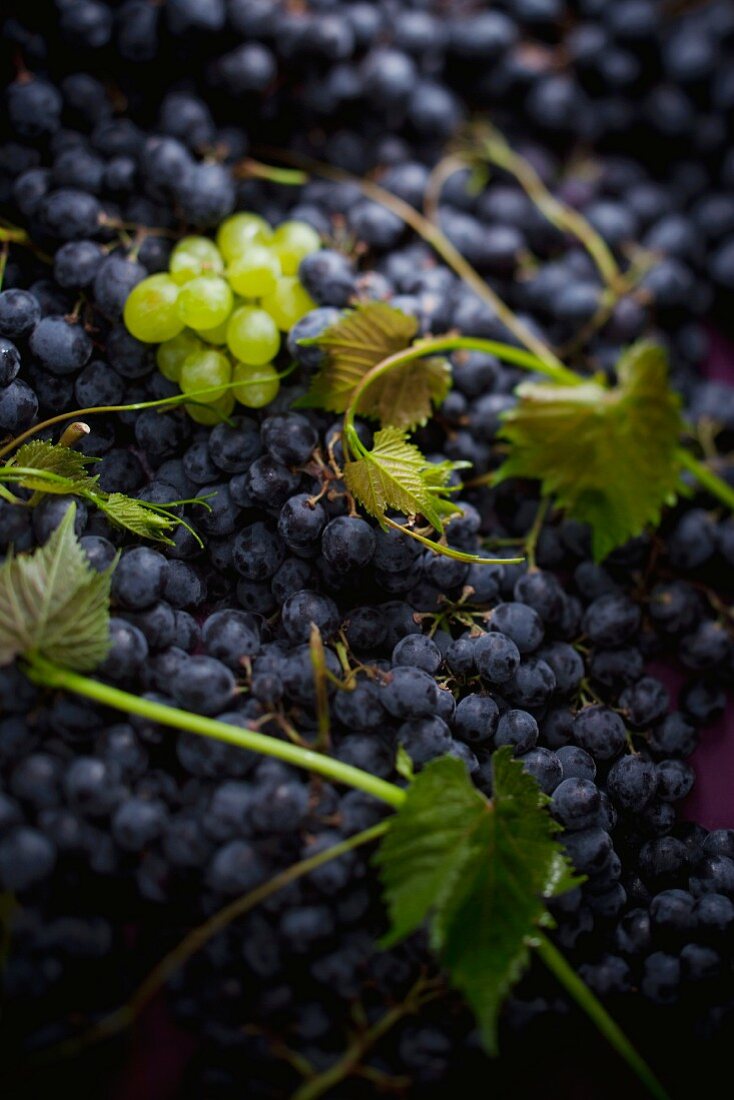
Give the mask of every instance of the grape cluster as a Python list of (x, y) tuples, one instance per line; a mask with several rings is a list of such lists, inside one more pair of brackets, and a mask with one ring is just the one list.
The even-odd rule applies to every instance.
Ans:
[[(504, 559), (534, 545), (533, 563), (478, 566), (442, 557), (352, 511), (340, 477), (342, 420), (325, 412), (294, 410), (323, 354), (298, 340), (321, 333), (353, 302), (383, 299), (419, 319), (420, 330), (508, 339), (506, 325), (394, 214), (352, 184), (313, 177), (299, 187), (242, 175), (250, 143), (279, 143), (376, 180), (418, 210), (433, 200), (440, 229), (526, 324), (582, 371), (613, 374), (621, 349), (643, 334), (667, 345), (692, 432), (726, 452), (734, 431), (732, 388), (701, 376), (732, 241), (729, 5), (712, 2), (669, 22), (656, 3), (532, 0), (482, 11), (387, 3), (283, 5), (273, 0), (72, 2), (3, 13), (4, 37), (23, 62), (8, 85), (0, 155), (1, 211), (32, 244), (11, 244), (0, 299), (0, 430), (14, 436), (36, 420), (85, 407), (148, 401), (208, 388), (188, 409), (89, 416), (90, 432), (75, 445), (95, 456), (102, 489), (176, 505), (205, 543), (180, 526), (170, 547), (144, 545), (77, 502), (76, 529), (90, 562), (101, 571), (113, 562), (111, 651), (99, 675), (107, 682), (239, 726), (318, 744), (322, 718), (309, 641), (315, 623), (323, 640), (332, 754), (394, 782), (399, 747), (417, 768), (446, 752), (463, 761), (481, 791), (492, 793), (492, 751), (508, 744), (550, 798), (566, 850), (587, 881), (554, 904), (555, 938), (584, 979), (634, 1031), (639, 1000), (664, 1039), (731, 1028), (734, 834), (681, 821), (676, 809), (694, 784), (691, 753), (723, 710), (734, 667), (730, 610), (734, 523), (701, 491), (670, 509), (662, 528), (593, 563), (588, 530), (540, 509), (534, 486), (517, 482), (463, 489), (446, 540), (456, 549)], [(33, 686), (15, 666), (0, 671), (0, 888), (17, 898), (2, 991), (9, 1002), (2, 1060), (31, 1055), (126, 999), (146, 971), (192, 927), (271, 876), (381, 820), (379, 803), (270, 760)], [(171, 980), (168, 1006), (200, 1043), (187, 1071), (191, 1096), (290, 1096), (297, 1084), (296, 1055), (320, 1070), (334, 1064), (358, 1032), (404, 1004), (430, 959), (423, 937), (380, 953), (385, 917), (370, 860), (357, 851), (326, 864), (219, 933)], [(332, 1094), (354, 1100), (397, 1078), (407, 1095), (444, 1095), (465, 1077), (501, 1084), (506, 1070), (485, 1060), (466, 1009), (447, 996), (406, 1017), (362, 1058), (369, 1076), (348, 1078)], [(585, 216), (622, 268), (645, 251), (643, 274), (612, 299), (587, 250), (548, 222), (517, 180), (498, 169), (485, 184), (464, 165), (448, 176), (436, 196), (431, 171), (466, 111), (488, 104), (547, 188)], [(452, 355), (453, 389), (417, 439), (431, 459), (465, 460), (467, 482), (498, 466), (497, 430), (522, 375), (488, 354)], [(539, 1043), (570, 1007), (534, 968), (506, 1006), (508, 1041)], [(46, 541), (71, 502), (49, 494), (32, 510), (0, 501), (0, 542), (20, 553)], [(577, 137), (598, 147), (581, 161), (568, 156)], [(660, 668), (672, 664), (684, 680), (677, 691)], [(369, 446), (373, 428), (357, 420), (359, 436)], [(648, 1025), (638, 1044), (656, 1054)]]
[(245, 212), (232, 215), (218, 228), (216, 244), (208, 237), (188, 236), (177, 243), (170, 254), (169, 273), (151, 274), (134, 286), (124, 305), (124, 323), (133, 337), (145, 343), (158, 343), (157, 364), (163, 377), (178, 384), (184, 394), (205, 390), (200, 402), (187, 405), (188, 414), (198, 423), (215, 424), (232, 412), (236, 401), (245, 407), (258, 408), (271, 403), (279, 389), (279, 376), (273, 362), (281, 346), (281, 332), (288, 332), (315, 305), (297, 278), (300, 261), (320, 248), (320, 237), (309, 224), (294, 220), (283, 222), (274, 232), (261, 216)]

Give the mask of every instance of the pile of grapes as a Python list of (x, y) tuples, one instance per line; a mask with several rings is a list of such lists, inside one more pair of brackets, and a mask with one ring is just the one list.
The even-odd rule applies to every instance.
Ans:
[[(5, 81), (0, 145), (0, 1089), (9, 1100), (72, 1084), (90, 1097), (436, 1098), (488, 1089), (500, 1095), (679, 1096), (726, 1071), (734, 1028), (734, 818), (712, 806), (704, 828), (688, 811), (703, 742), (721, 725), (734, 675), (734, 409), (730, 296), (734, 286), (734, 12), (728, 0), (673, 6), (654, 0), (513, 0), (487, 6), (389, 0), (64, 0), (11, 3), (0, 14)], [(450, 832), (454, 816), (481, 806), (485, 844), (468, 853)], [(488, 835), (505, 812), (522, 844)], [(564, 856), (578, 878), (554, 895)]]

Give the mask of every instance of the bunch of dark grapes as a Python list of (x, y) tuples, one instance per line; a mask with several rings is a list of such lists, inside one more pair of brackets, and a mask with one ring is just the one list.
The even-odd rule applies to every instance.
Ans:
[[(268, 0), (75, 2), (10, 9), (2, 25), (13, 74), (6, 90), (0, 158), (0, 205), (14, 233), (0, 294), (0, 433), (13, 437), (37, 421), (79, 408), (159, 399), (179, 390), (122, 320), (129, 293), (147, 276), (167, 271), (178, 238), (214, 231), (234, 210), (311, 225), (326, 246), (302, 260), (298, 277), (316, 305), (292, 329), (275, 365), (298, 364), (269, 404), (215, 425), (193, 422), (182, 409), (95, 415), (78, 446), (96, 458), (101, 488), (158, 503), (206, 497), (210, 509), (180, 506), (205, 543), (180, 526), (170, 547), (141, 543), (77, 501), (77, 534), (96, 569), (113, 562), (111, 652), (99, 674), (110, 683), (234, 724), (315, 743), (322, 725), (308, 639), (317, 624), (334, 680), (354, 669), (354, 691), (329, 688), (330, 749), (339, 759), (393, 781), (398, 747), (419, 767), (448, 752), (463, 761), (480, 790), (491, 794), (493, 749), (508, 744), (550, 797), (569, 855), (587, 881), (554, 905), (555, 939), (587, 982), (672, 1075), (671, 1035), (688, 1057), (693, 1035), (731, 1034), (734, 832), (682, 822), (676, 810), (696, 779), (688, 757), (723, 710), (734, 667), (730, 610), (734, 523), (703, 493), (683, 499), (658, 530), (593, 563), (588, 530), (551, 512), (539, 526), (536, 488), (516, 482), (464, 490), (446, 536), (455, 549), (509, 558), (532, 536), (534, 563), (483, 567), (441, 557), (353, 512), (328, 457), (341, 458), (339, 418), (294, 408), (321, 356), (297, 340), (322, 333), (348, 304), (379, 298), (417, 317), (421, 330), (508, 339), (506, 327), (395, 215), (351, 185), (315, 178), (298, 187), (246, 176), (244, 157), (274, 143), (376, 179), (418, 209), (446, 143), (475, 108), (488, 108), (549, 189), (585, 215), (622, 267), (648, 249), (646, 272), (598, 319), (608, 297), (595, 265), (579, 242), (551, 226), (515, 179), (499, 170), (481, 187), (467, 168), (449, 175), (436, 201), (440, 228), (539, 338), (566, 349), (572, 366), (611, 374), (623, 348), (643, 335), (665, 343), (693, 432), (727, 450), (734, 432), (732, 389), (701, 377), (711, 341), (707, 322), (733, 277), (732, 17), (727, 3), (709, 3), (672, 18), (656, 2), (521, 2), (467, 12), (430, 4), (312, 3), (296, 10)], [(4, 975), (3, 1063), (14, 1066), (125, 1001), (150, 967), (190, 929), (281, 870), (380, 821), (381, 804), (270, 760), (34, 687), (15, 666), (0, 671), (0, 890), (15, 898)], [(332, 1094), (354, 1100), (396, 1083), (406, 1096), (443, 1096), (465, 1079), (521, 1089), (525, 1071), (510, 1058), (488, 1062), (467, 1012), (450, 994), (410, 1013), (412, 990), (434, 971), (422, 936), (382, 953), (385, 914), (369, 857), (356, 850), (291, 885), (211, 940), (170, 982), (168, 1009), (199, 1041), (184, 1086), (190, 1096), (291, 1096), (300, 1058), (321, 1072), (398, 1004), (406, 1013)], [(467, 482), (497, 467), (496, 435), (521, 373), (473, 351), (453, 356), (453, 389), (418, 439), (430, 458), (467, 461)], [(535, 968), (507, 1003), (507, 1049), (530, 1041), (548, 1060), (569, 1005)], [(71, 500), (50, 495), (32, 510), (0, 501), (0, 543), (21, 553), (47, 541)], [(98, 1072), (119, 1070), (118, 1050), (73, 1063), (101, 1095)], [(684, 674), (679, 690), (660, 677), (666, 664)]]

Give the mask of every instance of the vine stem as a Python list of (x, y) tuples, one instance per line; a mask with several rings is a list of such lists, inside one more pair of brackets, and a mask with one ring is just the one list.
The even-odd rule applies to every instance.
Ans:
[(722, 478), (717, 475), (703, 462), (698, 459), (686, 448), (680, 448), (678, 455), (681, 465), (691, 473), (702, 487), (729, 508), (734, 510), (734, 490)]
[(607, 1041), (626, 1063), (656, 1100), (670, 1100), (668, 1093), (619, 1027), (588, 987), (579, 977), (563, 956), (543, 934), (534, 937), (534, 945), (538, 955)]
[(326, 863), (350, 851), (380, 838), (387, 830), (389, 822), (383, 821), (316, 854), (291, 865), (264, 883), (221, 908), (203, 923), (192, 930), (153, 967), (126, 1003), (102, 1018), (80, 1036), (53, 1046), (39, 1055), (39, 1060), (45, 1062), (77, 1054), (97, 1042), (112, 1037), (130, 1027), (173, 974), (227, 926), (247, 913), (280, 890)]
[(306, 1081), (293, 1093), (292, 1100), (316, 1100), (355, 1072), (365, 1054), (386, 1034), (405, 1017), (416, 1013), (427, 1003), (439, 996), (441, 991), (423, 979), (419, 979), (410, 991), (404, 1001), (393, 1006), (373, 1025), (360, 1035), (356, 1035), (353, 1041), (341, 1057), (324, 1071)]
[(132, 713), (169, 727), (208, 737), (264, 755), (280, 759), (291, 765), (319, 774), (330, 780), (361, 790), (396, 808), (401, 806), (407, 796), (403, 789), (360, 769), (319, 752), (252, 730), (248, 730), (141, 697), (63, 668), (39, 656), (30, 659), (27, 671), (31, 679), (48, 687), (65, 689), (125, 713)]
[(547, 188), (531, 164), (524, 158), (515, 152), (500, 133), (492, 126), (486, 123), (479, 135), (479, 155), (514, 176), (547, 220), (557, 228), (574, 236), (588, 252), (594, 261), (605, 283), (614, 290), (618, 290), (624, 278), (611, 251), (601, 236), (579, 212), (557, 199)]
[(267, 155), (291, 164), (317, 175), (340, 182), (347, 182), (359, 187), (367, 197), (389, 209), (421, 236), (484, 302), (488, 304), (502, 324), (527, 348), (548, 366), (566, 370), (553, 351), (528, 328), (485, 281), (439, 228), (408, 203), (373, 181), (359, 178), (344, 171), (310, 158), (279, 149), (267, 148), (263, 152)]
[(344, 414), (344, 432), (350, 436), (350, 441), (355, 436), (354, 419), (358, 412), (359, 403), (365, 391), (379, 378), (393, 370), (422, 357), (458, 350), (471, 350), (485, 352), (521, 368), (544, 374), (560, 385), (579, 385), (584, 381), (581, 377), (561, 364), (549, 364), (535, 354), (505, 343), (476, 337), (456, 336), (448, 335), (423, 340), (384, 359), (362, 376), (352, 394), (350, 403)]

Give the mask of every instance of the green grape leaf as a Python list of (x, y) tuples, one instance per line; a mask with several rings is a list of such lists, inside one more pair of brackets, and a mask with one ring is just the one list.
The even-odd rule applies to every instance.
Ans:
[(484, 1043), (491, 1052), (496, 1051), (498, 1014), (503, 1000), (528, 964), (530, 940), (538, 927), (552, 923), (544, 899), (572, 888), (577, 881), (554, 835), (559, 828), (545, 809), (548, 799), (505, 746), (493, 755), (493, 798), (489, 801), (474, 787), (462, 762), (449, 756), (432, 761), (415, 777), (376, 855), (391, 920), (386, 947), (402, 939), (428, 920), (432, 946), (456, 987), (464, 994), (477, 1016)]
[(432, 414), (433, 407), (441, 404), (450, 390), (452, 378), (450, 365), (447, 360), (439, 357), (432, 357), (407, 363), (390, 372), (370, 385), (360, 401), (357, 411), (359, 415), (380, 421), (382, 425), (410, 429), (426, 423)]
[(33, 440), (21, 446), (8, 463), (9, 468), (5, 476), (19, 486), (41, 493), (71, 494), (95, 486), (97, 478), (88, 475), (87, 466), (98, 460), (62, 445), (43, 440)]
[(386, 510), (393, 509), (408, 516), (422, 515), (439, 532), (443, 530), (442, 515), (452, 514), (458, 510), (445, 498), (451, 491), (447, 483), (452, 469), (456, 468), (454, 463), (430, 464), (415, 444), (408, 441), (406, 432), (393, 426), (376, 431), (372, 450), (360, 452), (359, 457), (346, 463), (344, 467), (344, 479), (348, 489), (367, 511), (382, 523)]
[(509, 455), (497, 473), (497, 482), (512, 477), (540, 479), (543, 493), (554, 497), (556, 504), (573, 518), (591, 526), (594, 558), (598, 561), (649, 525), (659, 523), (662, 506), (673, 501), (680, 485), (679, 440), (682, 428), (679, 396), (669, 388), (665, 350), (649, 342), (640, 342), (628, 350), (617, 365), (618, 385), (609, 388), (594, 380), (570, 387), (538, 383), (524, 383), (517, 388), (519, 403), (505, 415), (501, 435), (510, 444)]
[(72, 505), (45, 544), (32, 552), (15, 557), (11, 550), (0, 568), (0, 665), (6, 665), (18, 656), (43, 656), (68, 668), (84, 671), (96, 668), (109, 651), (109, 596), (112, 567), (100, 573), (91, 567), (74, 532), (74, 520), (76, 508)]
[(89, 498), (108, 518), (112, 523), (141, 537), (170, 544), (172, 541), (168, 536), (181, 520), (175, 515), (164, 515), (149, 507), (143, 502), (120, 493), (107, 494), (92, 494)]
[[(317, 407), (340, 413), (344, 412), (350, 404), (355, 388), (367, 372), (387, 357), (408, 347), (418, 331), (418, 323), (415, 319), (383, 302), (368, 302), (357, 305), (353, 310), (346, 311), (336, 323), (317, 336), (299, 341), (305, 346), (318, 346), (326, 352), (325, 362), (312, 379), (309, 392), (295, 404), (303, 407)], [(364, 408), (364, 415), (378, 415)]]

